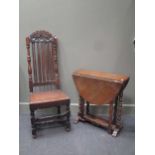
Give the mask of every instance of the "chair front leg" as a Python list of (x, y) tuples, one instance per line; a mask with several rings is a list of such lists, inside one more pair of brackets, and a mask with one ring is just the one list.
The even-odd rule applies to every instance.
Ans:
[(61, 112), (61, 107), (59, 106), (57, 106), (57, 114), (60, 114)]
[(31, 123), (32, 129), (32, 134), (33, 138), (36, 138), (37, 136), (37, 132), (36, 134), (37, 131), (35, 123), (35, 110), (34, 109), (30, 107)]
[(89, 115), (89, 111), (90, 107), (88, 100), (86, 103), (86, 114)]
[(66, 111), (68, 112), (67, 116), (66, 125), (66, 131), (70, 131), (71, 130), (70, 117), (70, 104), (69, 102), (66, 106)]

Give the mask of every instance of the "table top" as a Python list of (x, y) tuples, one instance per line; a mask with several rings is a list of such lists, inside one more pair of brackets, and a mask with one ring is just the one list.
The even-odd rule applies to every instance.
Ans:
[(124, 82), (129, 80), (129, 77), (127, 75), (119, 74), (115, 74), (107, 72), (96, 71), (92, 70), (85, 70), (81, 69), (76, 71), (73, 73), (73, 76), (78, 76), (91, 78), (103, 80), (112, 81), (120, 83), (124, 83)]
[(129, 77), (125, 75), (115, 74), (104, 72), (95, 71), (89, 70), (78, 70), (73, 73), (73, 79), (75, 83), (77, 89), (80, 96), (84, 98), (87, 101), (91, 103), (96, 104), (112, 103), (116, 98), (123, 90), (126, 86), (129, 80)]

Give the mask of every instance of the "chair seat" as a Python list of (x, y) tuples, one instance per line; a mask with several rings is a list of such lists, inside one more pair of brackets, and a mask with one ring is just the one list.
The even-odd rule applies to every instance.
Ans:
[(34, 92), (30, 94), (30, 106), (38, 106), (51, 105), (64, 104), (68, 103), (70, 99), (69, 98), (63, 91), (59, 90), (52, 90), (54, 91), (40, 92)]

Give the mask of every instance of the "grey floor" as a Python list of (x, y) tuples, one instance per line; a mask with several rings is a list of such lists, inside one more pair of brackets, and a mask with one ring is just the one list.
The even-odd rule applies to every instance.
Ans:
[(97, 127), (94, 126), (87, 123), (83, 123), (73, 124), (73, 115), (71, 120), (72, 124), (72, 129), (70, 132), (66, 132), (63, 127), (52, 128), (43, 130), (40, 131), (37, 139), (32, 139), (31, 137), (30, 118), (28, 114), (21, 114), (20, 112), (20, 140), (19, 138), (20, 146), (20, 155), (134, 155), (135, 153), (135, 126), (134, 117), (132, 116), (123, 116), (123, 121), (124, 127), (119, 136), (115, 138), (108, 134), (104, 129)]

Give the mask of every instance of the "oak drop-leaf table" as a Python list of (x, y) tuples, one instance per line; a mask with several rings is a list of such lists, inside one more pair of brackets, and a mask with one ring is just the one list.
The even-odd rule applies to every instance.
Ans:
[[(114, 74), (105, 72), (94, 71), (90, 70), (78, 70), (73, 73), (73, 79), (79, 95), (79, 110), (77, 122), (80, 121), (85, 122), (89, 122), (95, 125), (97, 125), (108, 129), (108, 132), (114, 136), (116, 136), (122, 127), (121, 119), (122, 111), (122, 103), (123, 91), (127, 84), (129, 80), (129, 77), (125, 75)], [(109, 114), (108, 119), (104, 119), (96, 115), (91, 114), (89, 109), (91, 104), (100, 105), (108, 104), (109, 106)], [(86, 104), (86, 111), (85, 108), (85, 102)]]

